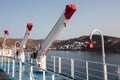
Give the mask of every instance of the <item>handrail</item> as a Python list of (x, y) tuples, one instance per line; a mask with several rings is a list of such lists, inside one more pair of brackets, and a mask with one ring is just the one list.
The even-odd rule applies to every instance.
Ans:
[[(52, 75), (52, 78), (54, 78), (54, 76), (58, 77), (66, 80), (70, 80), (71, 78), (64, 76), (56, 72), (53, 72), (45, 69), (42, 69), (42, 68), (39, 69), (43, 72), (46, 72)], [(22, 66), (21, 65), (23, 64), (26, 65), (30, 67), (30, 66), (33, 66), (33, 68), (38, 68), (37, 66), (31, 63), (25, 63), (25, 62), (21, 62), (19, 59), (16, 58), (10, 57), (9, 56), (3, 56), (3, 57), (6, 57), (6, 59), (11, 59), (11, 60), (15, 60), (16, 62), (20, 62), (22, 64), (18, 66), (21, 66), (18, 70), (21, 70)], [(22, 71), (19, 72), (20, 75), (19, 75), (19, 80), (24, 80), (22, 79)], [(34, 79), (31, 79), (31, 80), (34, 80)], [(44, 75), (44, 77), (46, 76)], [(54, 79), (51, 79), (54, 80)], [(45, 80), (45, 79), (44, 79)]]
[[(80, 76), (75, 75), (75, 80), (76, 78), (81, 79), (81, 77), (86, 80), (89, 80), (90, 77), (93, 77), (104, 80), (104, 78), (103, 73), (104, 73), (102, 65), (104, 64), (101, 62), (92, 61), (84, 60), (74, 59), (75, 62), (73, 63), (75, 63), (74, 66), (75, 67), (74, 74), (85, 75), (86, 75), (86, 78), (84, 77), (82, 75), (80, 78)], [(120, 67), (120, 65), (113, 64), (107, 63), (106, 62), (106, 67), (109, 67), (106, 69), (108, 69), (106, 74), (109, 75), (108, 78), (108, 79), (112, 79), (110, 77), (112, 76), (117, 78), (117, 79), (120, 79), (120, 78), (119, 78), (120, 74), (118, 71), (118, 70)], [(66, 59), (66, 62), (70, 62), (71, 58), (65, 57), (60, 57), (61, 59), (62, 60), (61, 63), (62, 67), (63, 67), (62, 70), (61, 74), (62, 72), (64, 74), (65, 69), (67, 72), (68, 70), (69, 68), (69, 72), (71, 70), (69, 66), (70, 66), (71, 63), (65, 63), (65, 61)], [(59, 68), (58, 63), (59, 65), (58, 57), (59, 59), (59, 56), (49, 56), (52, 58), (47, 58), (52, 60), (47, 60), (50, 62), (54, 64), (55, 62), (55, 70), (57, 72), (59, 72), (58, 69), (56, 69), (57, 68)], [(98, 69), (96, 66), (96, 68), (93, 66), (91, 65), (95, 65), (100, 67)], [(67, 66), (67, 68), (66, 70), (63, 66), (65, 66)], [(54, 63), (53, 59), (56, 59)], [(90, 72), (96, 72), (94, 73), (90, 74), (92, 73)], [(48, 65), (49, 67), (49, 62)], [(112, 69), (112, 73), (111, 71)], [(69, 74), (68, 72), (67, 74)], [(96, 73), (98, 74), (95, 74)], [(101, 75), (98, 75), (99, 74)]]
[[(45, 80), (45, 77), (48, 79), (48, 78), (54, 80), (56, 75), (57, 78), (68, 80), (72, 80), (75, 79), (80, 80), (78, 79), (84, 80), (88, 80), (91, 78), (89, 77), (94, 77), (96, 80), (96, 78), (99, 79), (104, 80), (103, 73), (102, 64), (103, 66), (102, 62), (87, 61), (83, 60), (74, 59), (74, 61), (73, 59), (74, 63), (73, 67), (75, 68), (71, 68), (71, 62), (71, 58), (66, 57), (50, 56), (55, 59), (55, 62), (50, 58), (46, 58), (51, 60), (47, 60), (50, 61), (52, 65), (50, 65), (51, 67), (49, 68), (49, 62), (47, 68), (48, 69), (44, 69), (40, 68), (40, 74), (42, 71), (44, 77), (43, 77), (44, 79), (42, 80)], [(11, 67), (10, 68), (10, 69), (9, 71), (9, 66), (12, 66), (13, 66), (12, 64), (12, 60), (16, 61), (13, 63), (19, 63), (19, 59), (7, 56), (5, 56), (2, 58), (6, 57), (6, 62), (4, 62), (5, 66), (7, 66), (6, 73), (7, 73), (13, 77), (14, 77), (20, 80), (28, 79), (33, 80), (40, 79), (40, 77), (38, 77), (38, 75), (34, 72), (38, 71), (39, 72), (37, 68), (38, 68), (36, 64), (32, 63), (26, 63), (22, 62), (22, 66), (25, 66), (21, 69), (23, 69), (22, 74), (21, 76), (27, 76), (25, 77), (20, 77), (22, 78), (20, 79), (19, 78), (20, 75), (15, 75), (18, 74), (19, 74), (19, 70), (22, 68), (19, 69), (19, 65), (17, 66), (15, 66), (15, 70), (11, 69)], [(117, 65), (106, 63), (107, 68), (108, 66), (107, 74), (110, 76), (110, 75), (119, 79), (119, 75), (120, 76), (118, 72), (117, 71), (120, 66), (120, 65)], [(51, 76), (45, 76), (45, 73), (46, 71), (49, 74), (51, 74)], [(91, 65), (96, 65), (100, 67), (100, 70), (99, 68), (95, 68), (94, 66), (92, 67)], [(14, 71), (15, 71), (15, 74), (14, 76), (12, 76), (13, 72), (10, 71)], [(67, 60), (67, 62), (70, 62), (70, 63), (68, 63), (62, 62), (63, 61)], [(27, 68), (27, 72), (26, 69), (25, 72), (23, 68)], [(90, 72), (94, 72), (98, 74), (94, 74)], [(7, 64), (9, 63), (7, 61), (11, 62), (11, 64)], [(31, 65), (33, 68), (33, 70), (31, 70)], [(59, 58), (61, 58), (61, 60), (60, 59), (61, 63), (60, 61), (59, 63)], [(111, 71), (112, 67), (114, 71)], [(75, 69), (72, 71), (71, 73), (71, 69)], [(30, 75), (28, 77), (28, 71)], [(77, 76), (79, 75), (85, 75), (83, 76)], [(55, 64), (55, 68), (53, 64), (55, 63)], [(78, 64), (76, 66), (76, 63), (80, 63)], [(109, 77), (108, 77), (109, 80), (111, 78)], [(58, 70), (61, 69), (61, 71)], [(60, 65), (62, 66), (59, 66)], [(65, 67), (66, 66), (68, 67)], [(101, 75), (98, 75), (99, 74)], [(30, 77), (32, 78), (29, 78)]]
[[(50, 71), (45, 69), (40, 68), (40, 70), (47, 72), (51, 74), (55, 74), (54, 75), (64, 79), (68, 79), (66, 80), (72, 79), (67, 77), (66, 77), (59, 74), (55, 72)], [(38, 68), (38, 67), (33, 64), (27, 63), (23, 63), (30, 66), (33, 65), (33, 67)]]

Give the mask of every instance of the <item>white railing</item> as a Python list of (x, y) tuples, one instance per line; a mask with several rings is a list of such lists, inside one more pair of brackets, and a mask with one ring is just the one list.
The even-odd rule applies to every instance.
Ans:
[[(34, 60), (30, 60), (32, 61), (28, 63), (23, 63), (19, 60), (14, 58), (4, 56), (3, 59), (3, 64), (1, 60), (0, 64), (1, 64), (0, 68), (4, 70), (10, 77), (16, 80), (47, 80), (62, 80), (60, 79), (67, 80), (104, 80), (104, 74), (103, 67), (103, 63), (101, 62), (88, 61), (75, 59), (70, 58), (66, 57), (61, 57), (55, 56), (47, 57), (47, 70), (42, 69), (38, 69), (36, 65), (34, 64), (35, 62)], [(106, 63), (107, 68), (107, 72), (108, 80), (120, 80), (120, 67), (119, 65), (109, 64)], [(0, 58), (2, 58), (1, 56)], [(43, 71), (40, 71), (41, 70)]]
[[(11, 79), (18, 80), (62, 80), (60, 79), (65, 80), (70, 80), (71, 78), (64, 76), (58, 73), (53, 72), (48, 70), (41, 69), (41, 67), (38, 71), (38, 67), (34, 64), (33, 65), (34, 60), (30, 60), (32, 61), (29, 63), (22, 63), (22, 61), (15, 58), (9, 57), (5, 56), (7, 57), (3, 56), (3, 65), (1, 61), (0, 63), (1, 64), (0, 66), (1, 70), (2, 68), (6, 74), (8, 74)], [(1, 56), (0, 58), (2, 58)]]
[[(80, 80), (104, 80), (104, 74), (103, 63), (101, 62), (88, 61), (75, 59), (70, 58), (66, 57), (52, 56), (51, 57), (47, 57), (47, 67), (48, 71), (49, 69), (54, 71), (55, 72), (61, 73), (61, 74), (69, 77), (73, 79)], [(107, 71), (108, 80), (120, 80), (120, 67), (119, 65), (109, 64), (106, 63)]]

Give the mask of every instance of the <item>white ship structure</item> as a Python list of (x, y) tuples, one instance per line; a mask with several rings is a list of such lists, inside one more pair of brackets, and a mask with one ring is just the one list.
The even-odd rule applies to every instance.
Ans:
[[(55, 25), (48, 35), (44, 40), (39, 46), (35, 53), (25, 52), (24, 50), (27, 42), (29, 38), (30, 33), (32, 30), (33, 25), (30, 21), (30, 23), (27, 23), (25, 35), (21, 42), (15, 42), (15, 45), (11, 48), (7, 49), (6, 39), (7, 39), (9, 33), (8, 30), (4, 30), (4, 38), (2, 46), (2, 48), (0, 51), (0, 69), (3, 70), (7, 77), (8, 74), (9, 78), (11, 78), (6, 80), (113, 80), (112, 78), (115, 78), (115, 79), (120, 80), (120, 67), (119, 65), (109, 64), (106, 63), (105, 58), (106, 58), (104, 48), (104, 40), (103, 35), (101, 31), (97, 29), (93, 30), (91, 34), (90, 33), (90, 38), (89, 47), (92, 48), (93, 48), (92, 41), (92, 36), (94, 32), (96, 32), (100, 33), (101, 37), (102, 53), (102, 60), (104, 61), (100, 62), (88, 61), (70, 58), (63, 57), (57, 56), (53, 56), (47, 57), (47, 55), (48, 49), (53, 42), (63, 29), (66, 28), (67, 24), (67, 23), (71, 18), (73, 14), (74, 14), (76, 10), (76, 6), (73, 4), (70, 4), (66, 5), (65, 9)], [(19, 49), (16, 48), (16, 44), (20, 44), (20, 45)], [(97, 66), (93, 68), (92, 68), (89, 66), (92, 65)], [(114, 69), (114, 71), (110, 73), (110, 69)], [(91, 74), (91, 72), (94, 72), (95, 74)], [(97, 75), (96, 74), (99, 74), (99, 76)], [(111, 79), (111, 75), (112, 77)], [(50, 66), (52, 67), (49, 67)], [(66, 66), (68, 67), (65, 67)]]

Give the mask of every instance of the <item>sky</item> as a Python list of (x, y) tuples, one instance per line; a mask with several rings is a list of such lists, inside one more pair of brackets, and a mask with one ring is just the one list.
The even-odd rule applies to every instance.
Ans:
[(63, 12), (67, 4), (75, 4), (77, 9), (75, 13), (72, 17), (67, 24), (67, 27), (63, 29), (56, 39), (61, 40), (65, 40), (67, 39), (79, 37), (83, 35), (88, 35), (95, 29), (100, 29), (104, 35), (119, 37), (120, 39), (120, 0), (0, 0), (0, 37), (3, 37), (3, 31), (7, 29), (9, 32), (9, 38), (23, 38), (26, 30), (26, 26), (28, 22), (32, 22), (33, 24), (33, 28), (30, 34), (30, 38), (33, 39), (42, 39), (46, 38), (46, 37), (54, 26), (57, 21)]

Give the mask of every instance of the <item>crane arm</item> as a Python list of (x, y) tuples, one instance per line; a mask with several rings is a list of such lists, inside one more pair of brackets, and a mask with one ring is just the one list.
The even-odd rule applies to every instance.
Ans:
[(42, 43), (38, 53), (37, 55), (40, 56), (44, 54), (45, 54), (45, 53), (48, 49), (52, 43), (61, 31), (65, 26), (66, 28), (66, 24), (70, 19), (72, 15), (73, 15), (76, 10), (76, 6), (73, 4), (68, 4), (70, 5), (66, 5), (66, 7), (63, 13), (57, 22), (54, 26), (50, 33), (48, 35)]
[(18, 52), (20, 52), (17, 54), (21, 55), (20, 54), (23, 50), (27, 42), (29, 36), (32, 29), (33, 25), (32, 23), (27, 23), (27, 27), (25, 35), (21, 43), (20, 48)]
[(6, 42), (7, 37), (9, 34), (8, 30), (4, 30), (4, 39), (2, 44), (3, 48), (4, 48), (6, 44), (5, 40)]

